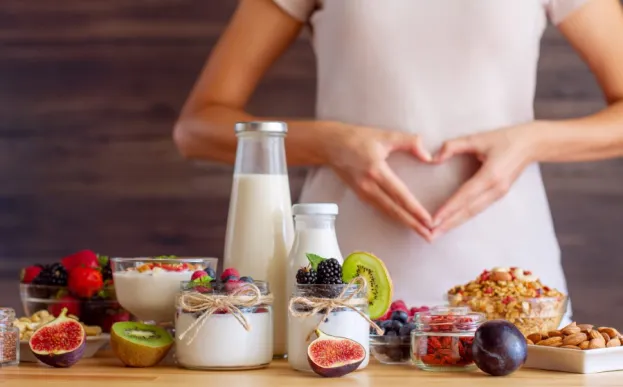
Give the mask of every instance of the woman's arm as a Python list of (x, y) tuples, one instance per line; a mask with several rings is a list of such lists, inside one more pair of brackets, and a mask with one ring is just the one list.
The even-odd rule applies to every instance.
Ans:
[(544, 121), (536, 122), (533, 130), (536, 143), (533, 160), (548, 162), (588, 161), (623, 156), (623, 9), (619, 0), (591, 0), (571, 15), (559, 25), (559, 29), (589, 66), (599, 83), (609, 105), (606, 109), (587, 117), (556, 121)]
[[(282, 11), (272, 0), (242, 0), (232, 20), (212, 53), (183, 110), (180, 118), (174, 129), (174, 140), (181, 153), (187, 158), (213, 160), (232, 164), (235, 160), (236, 140), (233, 129), (236, 122), (263, 119), (252, 116), (244, 111), (247, 102), (265, 72), (299, 34), (303, 24)], [(286, 120), (289, 130), (286, 140), (286, 151), (289, 165), (328, 165), (360, 198), (395, 220), (413, 229), (425, 238), (430, 241), (429, 225), (431, 217), (389, 166), (386, 161), (390, 153), (399, 151), (406, 152), (423, 161), (429, 161), (431, 157), (423, 147), (418, 136), (405, 133), (358, 126), (335, 122)]]
[(593, 71), (605, 95), (609, 106), (600, 112), (587, 117), (556, 121), (539, 121), (467, 136), (447, 141), (435, 157), (435, 162), (441, 163), (456, 155), (463, 154), (474, 154), (483, 164), (477, 173), (460, 188), (434, 215), (432, 239), (436, 238), (472, 218), (505, 195), (518, 177), (528, 165), (534, 162), (562, 162), (595, 160), (623, 156), (623, 11), (619, 0), (591, 0), (559, 24), (559, 28)]
[[(233, 164), (235, 158), (236, 140), (233, 128), (236, 122), (261, 119), (245, 112), (244, 108), (257, 85), (265, 73), (297, 37), (304, 25), (284, 12), (271, 0), (242, 0), (231, 21), (214, 49), (182, 111), (181, 115), (174, 129), (174, 140), (181, 153), (187, 158), (211, 160)], [(326, 122), (285, 120), (289, 127), (287, 146), (288, 161), (290, 165), (309, 165), (326, 163), (323, 148), (320, 143), (326, 131), (331, 130), (332, 123)]]

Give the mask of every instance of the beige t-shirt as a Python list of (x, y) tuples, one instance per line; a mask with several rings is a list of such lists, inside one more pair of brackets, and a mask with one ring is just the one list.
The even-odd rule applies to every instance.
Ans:
[[(467, 134), (509, 126), (534, 120), (533, 106), (540, 41), (548, 19), (557, 24), (588, 0), (274, 0), (288, 14), (311, 25), (318, 72), (317, 118), (417, 133), (432, 152), (446, 140)], [(450, 287), (476, 278), (483, 269), (499, 266), (516, 266), (531, 270), (546, 284), (566, 292), (567, 288), (560, 260), (560, 253), (539, 168), (536, 164), (528, 167), (504, 198), (473, 219), (430, 244), (412, 231), (390, 220), (363, 202), (327, 167), (317, 168), (309, 174), (301, 198), (301, 202), (335, 202), (340, 207), (336, 228), (343, 255), (357, 249), (373, 252), (384, 260), (394, 280), (395, 297), (414, 305), (443, 303), (443, 295)], [(397, 154), (390, 158), (390, 164), (429, 211), (434, 212), (478, 167), (470, 157), (457, 158), (439, 166), (425, 165), (406, 155)]]

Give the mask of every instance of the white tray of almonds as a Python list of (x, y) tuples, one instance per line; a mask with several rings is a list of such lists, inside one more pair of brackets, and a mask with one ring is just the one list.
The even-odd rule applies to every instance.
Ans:
[(539, 369), (585, 374), (623, 370), (623, 337), (618, 330), (610, 327), (599, 327), (588, 324), (578, 324), (574, 322), (561, 329), (542, 334), (536, 333), (526, 336), (528, 347), (528, 355), (525, 367)]
[[(18, 327), (20, 334), (20, 362), (39, 362), (29, 348), (29, 343), (30, 338), (37, 329), (44, 324), (53, 320), (55, 318), (46, 310), (41, 310), (28, 317), (22, 317), (14, 321), (14, 326)], [(88, 326), (82, 323), (87, 335), (87, 343), (83, 358), (88, 358), (92, 357), (105, 345), (109, 342), (110, 335), (102, 333), (102, 329), (98, 326)], [(69, 317), (79, 320), (76, 316), (69, 315)]]

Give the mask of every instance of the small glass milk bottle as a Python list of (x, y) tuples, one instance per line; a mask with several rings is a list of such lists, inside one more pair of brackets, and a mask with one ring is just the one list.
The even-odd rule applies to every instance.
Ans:
[(306, 254), (310, 253), (318, 255), (324, 258), (335, 258), (342, 264), (343, 260), (335, 230), (335, 221), (338, 214), (338, 208), (337, 204), (329, 203), (311, 203), (307, 204), (297, 204), (292, 207), (295, 223), (295, 237), (293, 245), (288, 258), (289, 264), (289, 269), (287, 279), (287, 285), (288, 295), (294, 292), (296, 284), (296, 273), (302, 267), (308, 266), (309, 264)]
[(288, 128), (284, 122), (242, 122), (236, 124), (235, 129), (238, 141), (224, 252), (224, 268), (235, 267), (239, 272), (256, 279), (261, 279), (270, 283), (274, 297), (273, 311), (274, 319), (274, 355), (279, 358), (286, 354), (287, 342), (286, 328), (288, 295), (286, 282), (288, 264), (287, 260), (294, 236), (289, 183), (286, 162), (284, 140)]

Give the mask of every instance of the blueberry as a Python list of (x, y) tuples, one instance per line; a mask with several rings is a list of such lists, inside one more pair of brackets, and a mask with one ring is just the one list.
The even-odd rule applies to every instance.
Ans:
[(390, 320), (384, 320), (386, 321), (382, 321), (379, 325), (380, 328), (387, 332), (388, 330), (392, 330), (391, 325), (392, 327), (392, 321)]
[(397, 310), (391, 313), (391, 320), (394, 320), (399, 321), (403, 324), (406, 324), (408, 321), (408, 314), (405, 312), (401, 310)]
[(397, 336), (397, 335), (396, 331), (392, 330), (390, 330), (385, 332), (385, 336)]
[(399, 333), (400, 336), (409, 336), (411, 333), (415, 328), (415, 324), (413, 323), (409, 323), (404, 325), (403, 326), (400, 330)]
[(392, 324), (391, 326), (392, 330), (396, 332), (398, 334), (403, 326), (403, 323), (400, 321), (396, 320), (392, 320)]
[(247, 276), (243, 276), (242, 278), (241, 276), (239, 280), (246, 283), (253, 283), (254, 281), (252, 277)]
[(238, 277), (231, 275), (229, 276), (228, 276), (224, 278), (223, 277), (223, 282), (235, 281), (239, 279)]
[(215, 277), (216, 279), (216, 274), (214, 269), (211, 267), (209, 267), (205, 269), (205, 270), (208, 275), (209, 276), (214, 279)]
[(398, 347), (389, 347), (386, 353), (387, 355), (392, 361), (397, 362), (401, 362), (403, 359), (403, 353), (402, 349), (398, 346)]

